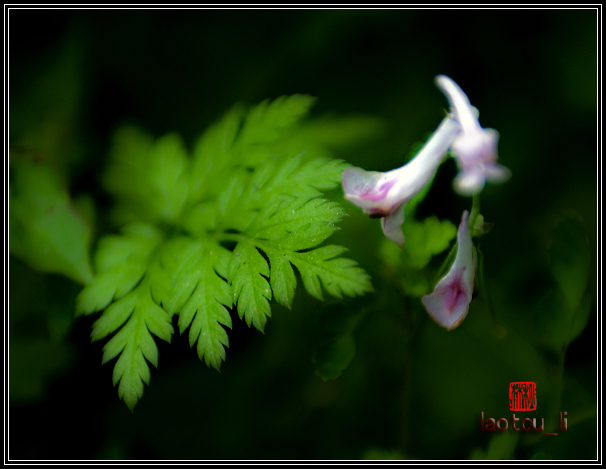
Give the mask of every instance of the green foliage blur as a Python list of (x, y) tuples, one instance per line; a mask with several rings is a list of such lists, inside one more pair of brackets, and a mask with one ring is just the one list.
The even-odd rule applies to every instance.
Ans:
[[(286, 459), (597, 459), (597, 192), (596, 179), (597, 31), (596, 10), (11, 10), (9, 14), (9, 151), (10, 155), (9, 364), (9, 459)], [(326, 298), (322, 303), (300, 291), (289, 310), (275, 302), (263, 334), (234, 317), (226, 360), (219, 373), (207, 367), (190, 348), (187, 334), (175, 335), (170, 346), (158, 340), (159, 364), (133, 414), (117, 397), (110, 366), (101, 366), (102, 344), (90, 344), (92, 317), (74, 318), (76, 296), (92, 274), (86, 254), (100, 237), (118, 229), (102, 179), (115, 130), (124, 124), (135, 124), (157, 137), (176, 131), (190, 150), (200, 133), (238, 102), (248, 105), (299, 92), (319, 98), (311, 114), (322, 119), (356, 115), (376, 116), (386, 122), (384, 133), (337, 154), (352, 165), (383, 172), (400, 166), (439, 123), (447, 103), (432, 81), (441, 72), (458, 82), (481, 113), (481, 124), (498, 130), (500, 161), (512, 171), (512, 179), (503, 185), (489, 185), (482, 193), (482, 216), (495, 227), (479, 241), (478, 291), (464, 323), (447, 333), (431, 321), (418, 299), (437, 282), (422, 269), (445, 262), (462, 212), (472, 204), (450, 189), (457, 168), (450, 159), (439, 170), (429, 193), (403, 225), (409, 243), (403, 252), (385, 241), (378, 223), (344, 200), (339, 189), (329, 193), (349, 214), (331, 240), (350, 249), (350, 254), (371, 276), (375, 292), (353, 299)], [(509, 419), (508, 385), (519, 380), (537, 383), (537, 410), (516, 416), (544, 418), (547, 437), (541, 432), (481, 432), (481, 416)], [(66, 233), (44, 241), (55, 248), (42, 252), (39, 241), (52, 223)], [(568, 432), (557, 431), (559, 411), (567, 412)], [(39, 198), (31, 188), (47, 187), (48, 198)], [(35, 161), (36, 171), (22, 168)]]

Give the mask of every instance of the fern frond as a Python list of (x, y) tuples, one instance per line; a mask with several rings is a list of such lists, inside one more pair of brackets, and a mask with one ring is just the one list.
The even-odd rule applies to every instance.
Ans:
[(332, 295), (339, 298), (343, 295), (352, 296), (361, 295), (372, 290), (369, 276), (364, 270), (357, 266), (356, 262), (350, 259), (336, 257), (348, 250), (340, 246), (330, 245), (306, 252), (294, 253), (288, 258), (300, 271), (304, 285), (309, 294), (321, 300), (323, 299), (320, 287), (320, 279), (325, 289)]
[(228, 347), (228, 336), (223, 326), (232, 327), (231, 318), (227, 309), (232, 306), (231, 290), (225, 279), (227, 275), (227, 266), (231, 253), (217, 243), (212, 241), (204, 242), (181, 238), (172, 244), (171, 266), (172, 276), (168, 293), (161, 303), (170, 315), (179, 313), (178, 323), (181, 334), (189, 327), (189, 342), (192, 347), (197, 341), (197, 350), (199, 358), (219, 371), (222, 362), (225, 358), (225, 347)]
[(235, 106), (217, 123), (213, 125), (203, 133), (196, 143), (188, 174), (190, 187), (190, 203), (197, 203), (205, 199), (215, 197), (224, 183), (224, 176), (241, 164), (237, 159), (233, 149), (234, 144), (242, 122), (243, 112), (240, 106)]
[(232, 176), (229, 184), (219, 197), (216, 214), (218, 222), (216, 228), (221, 230), (232, 229), (239, 231), (245, 231), (256, 216), (256, 213), (278, 202), (290, 202), (298, 199), (302, 202), (322, 195), (322, 191), (336, 187), (344, 170), (349, 166), (340, 160), (333, 160), (318, 158), (306, 162), (301, 154), (290, 158), (274, 158), (257, 168), (252, 174), (247, 171), (241, 171)]
[(266, 100), (255, 106), (248, 112), (239, 140), (240, 145), (247, 146), (255, 144), (265, 144), (275, 139), (289, 127), (306, 115), (316, 99), (307, 95), (302, 95), (296, 94), (291, 96), (282, 96), (272, 101)]
[(248, 325), (262, 331), (270, 315), (272, 297), (287, 308), (292, 306), (297, 283), (296, 267), (307, 291), (322, 300), (322, 288), (335, 297), (359, 295), (372, 290), (368, 275), (352, 260), (339, 257), (347, 249), (336, 246), (320, 246), (337, 228), (337, 224), (346, 214), (341, 206), (322, 197), (323, 192), (338, 186), (343, 171), (348, 165), (342, 161), (317, 156), (329, 154), (308, 129), (302, 134), (300, 121), (309, 111), (313, 98), (301, 94), (263, 102), (246, 113), (238, 105), (199, 138), (191, 159), (186, 154), (184, 145), (176, 135), (170, 134), (157, 140), (133, 127), (126, 127), (116, 134), (110, 157), (110, 165), (103, 179), (106, 188), (117, 200), (116, 219), (123, 222), (134, 220), (140, 222), (127, 225), (120, 236), (106, 236), (99, 242), (95, 258), (96, 276), (78, 296), (77, 307), (79, 314), (105, 310), (94, 324), (91, 336), (94, 341), (113, 335), (104, 346), (103, 364), (117, 357), (113, 375), (114, 386), (119, 383), (119, 395), (132, 410), (150, 379), (149, 363), (158, 366), (158, 351), (154, 336), (170, 342), (173, 332), (172, 317), (177, 314), (180, 333), (189, 332), (189, 342), (207, 366), (220, 370), (229, 342), (226, 328), (232, 328), (230, 309), (235, 308)]
[(90, 314), (104, 309), (115, 299), (119, 299), (134, 288), (137, 283), (142, 279), (150, 263), (150, 259), (154, 251), (162, 241), (163, 236), (154, 226), (143, 224), (131, 224), (122, 229), (123, 236), (105, 236), (99, 243), (95, 257), (96, 275), (93, 282), (87, 285), (78, 296), (76, 310), (77, 314)]
[(239, 317), (244, 318), (248, 326), (253, 325), (259, 330), (263, 331), (267, 319), (271, 314), (269, 302), (273, 296), (267, 279), (270, 275), (268, 263), (249, 240), (239, 242), (232, 254), (227, 273), (232, 289), (233, 299), (237, 304)]
[(163, 239), (162, 233), (150, 225), (135, 224), (124, 227), (122, 236), (107, 236), (100, 241), (96, 257), (97, 275), (92, 283), (86, 286), (77, 298), (77, 312), (87, 314), (106, 308), (102, 315), (93, 325), (91, 340), (96, 341), (118, 331), (103, 347), (103, 364), (120, 355), (113, 372), (113, 381), (115, 386), (119, 381), (119, 394), (131, 410), (143, 393), (143, 383), (149, 384), (150, 372), (146, 360), (156, 366), (158, 362), (158, 350), (151, 333), (169, 343), (173, 332), (171, 317), (152, 299), (151, 288), (151, 280), (156, 270), (153, 265)]
[(177, 134), (168, 134), (155, 141), (152, 137), (134, 126), (125, 126), (118, 130), (114, 138), (113, 146), (110, 152), (110, 164), (103, 177), (104, 186), (117, 200), (114, 216), (118, 222), (125, 223), (136, 221), (174, 223), (181, 214), (183, 206), (189, 195), (189, 186), (185, 172), (188, 162), (184, 144)]
[(113, 332), (122, 325), (124, 320), (128, 318), (124, 326), (103, 346), (103, 364), (120, 355), (114, 367), (113, 374), (113, 382), (114, 386), (119, 383), (118, 394), (132, 411), (143, 392), (143, 383), (149, 385), (150, 379), (150, 372), (147, 360), (157, 368), (158, 364), (158, 349), (152, 334), (170, 343), (173, 332), (170, 316), (152, 300), (149, 282), (145, 280), (127, 295), (111, 305), (93, 325), (91, 337), (93, 341), (101, 339)]
[[(300, 156), (285, 161), (273, 160), (260, 167), (246, 179), (239, 175), (234, 177), (224, 199), (220, 199), (220, 213), (228, 219), (232, 217), (238, 221), (224, 224), (239, 231), (242, 235), (225, 236), (238, 241), (229, 264), (227, 274), (240, 317), (244, 317), (248, 325), (252, 324), (261, 331), (271, 313), (269, 301), (274, 294), (278, 302), (288, 307), (292, 305), (296, 283), (293, 265), (300, 271), (306, 289), (314, 297), (322, 299), (321, 281), (327, 291), (337, 297), (358, 295), (372, 290), (368, 275), (352, 260), (335, 258), (347, 249), (333, 246), (314, 249), (337, 230), (336, 223), (346, 214), (340, 205), (318, 197), (317, 187), (330, 188), (342, 171), (342, 163), (323, 160), (312, 160), (302, 165)], [(263, 251), (269, 259), (269, 265), (259, 251)]]
[[(270, 161), (257, 172), (272, 172), (271, 177), (266, 177), (266, 181), (257, 180), (255, 188), (259, 194), (258, 203), (262, 204), (266, 201), (276, 196), (285, 196), (301, 198), (313, 198), (321, 195), (323, 191), (335, 188), (340, 181), (342, 173), (349, 165), (340, 160), (332, 160), (325, 158), (317, 158), (310, 161), (305, 161), (304, 156), (300, 154), (280, 161)], [(254, 197), (251, 202), (256, 201)]]
[(304, 95), (294, 95), (292, 96), (283, 96), (272, 101), (266, 100), (250, 109), (245, 116), (241, 106), (237, 105), (231, 110), (216, 124), (210, 127), (198, 140), (195, 146), (189, 177), (191, 192), (190, 203), (195, 204), (216, 196), (223, 188), (225, 180), (236, 170), (243, 167), (255, 167), (277, 153), (270, 148), (276, 140), (289, 135), (289, 129), (307, 114), (315, 98)]

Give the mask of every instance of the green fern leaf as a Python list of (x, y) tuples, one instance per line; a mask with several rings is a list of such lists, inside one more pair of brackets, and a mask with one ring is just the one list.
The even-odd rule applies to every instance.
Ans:
[(106, 189), (117, 198), (118, 204), (114, 214), (117, 221), (123, 223), (138, 221), (173, 223), (178, 219), (189, 194), (189, 186), (185, 172), (188, 161), (182, 140), (175, 134), (168, 134), (154, 142), (151, 136), (132, 126), (124, 126), (116, 133), (110, 155), (110, 164), (104, 175), (103, 181)]
[(118, 391), (119, 395), (131, 410), (143, 393), (143, 383), (150, 385), (150, 372), (147, 361), (158, 367), (158, 350), (151, 333), (170, 343), (173, 332), (173, 328), (168, 314), (152, 300), (149, 281), (143, 281), (136, 289), (110, 306), (93, 326), (93, 331), (91, 335), (93, 341), (103, 338), (117, 329), (128, 316), (128, 321), (105, 345), (103, 349), (103, 365), (120, 354), (113, 371), (113, 385), (120, 383)]
[(320, 246), (334, 232), (345, 213), (341, 206), (322, 197), (323, 191), (338, 187), (346, 162), (316, 156), (328, 154), (319, 143), (313, 143), (313, 130), (300, 135), (300, 121), (308, 112), (314, 98), (302, 94), (261, 103), (246, 114), (237, 106), (198, 139), (191, 160), (187, 156), (181, 140), (173, 133), (156, 140), (133, 127), (126, 127), (117, 133), (111, 153), (111, 163), (102, 181), (116, 199), (116, 221), (139, 221), (126, 226), (120, 236), (105, 236), (98, 244), (95, 258), (96, 276), (77, 299), (77, 312), (87, 314), (106, 309), (93, 325), (92, 341), (112, 336), (104, 346), (103, 363), (117, 358), (113, 375), (114, 385), (119, 384), (119, 395), (132, 410), (150, 379), (149, 363), (158, 366), (158, 351), (154, 336), (170, 342), (173, 333), (172, 316), (177, 314), (180, 333), (189, 332), (189, 342), (207, 366), (220, 370), (229, 342), (226, 328), (232, 328), (230, 309), (235, 308), (248, 325), (262, 331), (270, 315), (272, 296), (285, 307), (292, 307), (299, 272), (305, 287), (312, 296), (322, 299), (322, 288), (335, 297), (359, 295), (372, 290), (368, 275), (352, 260), (338, 257), (347, 249), (336, 246)]
[(295, 123), (307, 114), (315, 98), (305, 95), (281, 96), (274, 101), (266, 100), (251, 108), (245, 117), (240, 105), (236, 106), (226, 114), (220, 122), (210, 127), (196, 143), (189, 175), (191, 195), (190, 202), (196, 204), (219, 193), (224, 185), (224, 181), (235, 169), (243, 167), (253, 167), (265, 161), (273, 152), (270, 147), (279, 137), (289, 136), (289, 131)]
[(291, 202), (286, 202), (270, 204), (256, 216), (245, 231), (245, 235), (261, 240), (271, 240), (270, 246), (278, 245), (283, 249), (294, 251), (309, 249), (320, 244), (338, 229), (336, 225), (346, 213), (338, 203), (321, 198), (313, 199), (295, 199)]
[(251, 194), (251, 199), (249, 203), (256, 203), (261, 207), (269, 200), (279, 197), (311, 198), (320, 196), (323, 191), (335, 188), (340, 181), (342, 173), (349, 165), (340, 160), (332, 160), (324, 158), (317, 158), (306, 162), (304, 156), (301, 154), (290, 158), (286, 158), (281, 161), (274, 160), (269, 162), (255, 173), (264, 174), (264, 179), (258, 176), (254, 181), (254, 187), (258, 195)]
[(273, 101), (266, 100), (251, 109), (247, 115), (246, 120), (239, 139), (241, 145), (246, 146), (253, 144), (267, 143), (275, 139), (290, 126), (306, 115), (315, 100), (312, 96), (295, 94), (297, 95), (283, 96)]
[(225, 279), (227, 266), (231, 253), (215, 242), (202, 242), (181, 238), (172, 245), (172, 272), (171, 287), (162, 303), (169, 314), (179, 313), (179, 327), (181, 334), (189, 327), (189, 342), (192, 347), (197, 341), (197, 350), (199, 358), (204, 360), (207, 366), (211, 366), (220, 371), (221, 362), (225, 359), (225, 347), (229, 346), (227, 334), (223, 326), (232, 327), (231, 319), (228, 310), (232, 305), (231, 289)]
[(225, 180), (224, 176), (240, 164), (235, 155), (233, 148), (241, 125), (243, 113), (239, 105), (230, 110), (218, 123), (211, 126), (198, 140), (195, 145), (189, 173), (190, 191), (190, 203), (197, 203), (207, 198), (215, 196), (221, 189)]
[(153, 226), (141, 224), (130, 224), (123, 229), (123, 236), (106, 236), (99, 243), (95, 258), (95, 262), (97, 274), (93, 282), (87, 285), (78, 296), (76, 314), (89, 314), (106, 308), (113, 300), (121, 297), (133, 289), (142, 278), (148, 268), (152, 254), (162, 240), (162, 234)]
[(104, 346), (103, 364), (120, 355), (113, 372), (114, 386), (119, 382), (119, 395), (131, 410), (143, 393), (143, 383), (149, 384), (150, 374), (147, 360), (156, 367), (158, 363), (158, 349), (151, 334), (170, 342), (173, 331), (171, 316), (153, 301), (151, 290), (151, 280), (156, 270), (152, 265), (163, 238), (161, 233), (152, 226), (139, 224), (132, 224), (123, 229), (123, 236), (107, 236), (101, 240), (96, 257), (97, 275), (92, 283), (86, 286), (77, 298), (77, 312), (88, 314), (108, 307), (93, 325), (91, 336), (93, 342), (104, 338), (120, 329)]
[(241, 232), (246, 230), (255, 218), (258, 212), (278, 202), (285, 201), (289, 202), (298, 199), (302, 202), (322, 195), (322, 190), (327, 190), (336, 187), (347, 164), (339, 160), (331, 160), (323, 158), (318, 158), (306, 162), (301, 154), (290, 158), (274, 158), (257, 168), (252, 175), (247, 171), (238, 171), (231, 179), (227, 187), (221, 194), (218, 201), (215, 215), (218, 221), (216, 225), (217, 229), (222, 230), (233, 229)]
[[(287, 307), (291, 307), (296, 286), (296, 278), (292, 265), (300, 271), (306, 289), (314, 297), (322, 299), (321, 283), (330, 294), (337, 297), (358, 295), (372, 290), (368, 275), (351, 260), (336, 258), (347, 249), (334, 246), (328, 246), (312, 250), (337, 230), (336, 224), (345, 214), (340, 205), (315, 196), (320, 193), (316, 188), (328, 188), (335, 184), (342, 171), (343, 163), (324, 160), (313, 160), (303, 164), (300, 156), (284, 161), (275, 159), (261, 166), (247, 179), (240, 175), (234, 177), (223, 198), (220, 213), (227, 218), (233, 217), (239, 222), (224, 225), (240, 231), (242, 235), (231, 235), (238, 242), (229, 264), (227, 274), (240, 317), (244, 317), (248, 325), (252, 324), (261, 331), (271, 313), (269, 302), (273, 294), (278, 302)], [(270, 261), (269, 265), (258, 250), (264, 251)]]
[(309, 294), (319, 299), (323, 299), (319, 279), (327, 291), (332, 295), (339, 298), (344, 294), (348, 296), (361, 295), (372, 290), (369, 277), (364, 270), (358, 267), (356, 262), (350, 259), (336, 257), (348, 250), (340, 246), (329, 245), (310, 251), (292, 254), (289, 259), (300, 271), (304, 285)]
[(267, 279), (269, 275), (269, 267), (267, 262), (258, 251), (248, 240), (239, 242), (232, 254), (228, 267), (227, 274), (231, 284), (234, 301), (237, 305), (239, 317), (244, 318), (248, 326), (252, 324), (259, 330), (263, 331), (267, 319), (271, 314), (269, 302), (273, 296)]
[(270, 205), (259, 213), (245, 232), (246, 236), (253, 238), (256, 246), (265, 252), (269, 259), (271, 267), (270, 283), (276, 299), (280, 304), (290, 308), (293, 300), (296, 284), (296, 278), (290, 261), (293, 251), (309, 249), (320, 244), (337, 229), (335, 225), (345, 213), (339, 204), (318, 198), (309, 200), (294, 199), (294, 202)]

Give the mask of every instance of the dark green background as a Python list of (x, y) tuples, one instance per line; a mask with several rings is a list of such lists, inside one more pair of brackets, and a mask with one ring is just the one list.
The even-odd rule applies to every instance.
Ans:
[[(9, 10), (10, 140), (20, 145), (31, 128), (44, 128), (59, 152), (51, 162), (63, 176), (74, 198), (90, 196), (96, 210), (95, 236), (114, 231), (105, 218), (111, 202), (98, 184), (112, 132), (121, 122), (132, 121), (158, 136), (170, 131), (180, 132), (189, 144), (236, 101), (250, 104), (285, 94), (304, 93), (319, 97), (311, 116), (368, 114), (382, 118), (386, 126), (382, 135), (338, 156), (368, 170), (389, 170), (403, 164), (413, 144), (436, 128), (448, 103), (432, 82), (436, 74), (446, 74), (458, 82), (481, 113), (481, 124), (500, 131), (499, 153), (502, 163), (513, 171), (513, 179), (501, 186), (488, 186), (482, 195), (482, 214), (496, 226), (482, 243), (499, 333), (489, 327), (485, 303), (473, 302), (469, 317), (458, 330), (447, 333), (418, 313), (418, 303), (395, 292), (377, 251), (382, 237), (377, 220), (366, 219), (354, 205), (343, 202), (350, 215), (333, 242), (349, 247), (352, 255), (372, 276), (376, 292), (355, 301), (318, 303), (299, 289), (291, 312), (274, 303), (264, 336), (236, 319), (222, 373), (208, 369), (189, 348), (186, 337), (175, 336), (172, 344), (160, 343), (160, 366), (132, 415), (111, 386), (112, 365), (100, 366), (102, 344), (88, 342), (93, 317), (70, 320), (79, 286), (61, 277), (35, 273), (15, 258), (10, 261), (10, 328), (11, 374), (9, 452), (10, 459), (346, 459), (390, 457), (455, 459), (492, 455), (521, 458), (590, 459), (597, 457), (596, 369), (597, 169), (597, 12), (593, 10), (436, 10)], [(587, 328), (562, 357), (548, 348), (529, 325), (542, 294), (553, 286), (544, 248), (552, 220), (574, 210), (585, 225), (590, 247), (589, 293), (593, 310)], [(559, 409), (569, 412), (569, 431), (556, 437), (523, 438), (519, 443), (480, 432), (480, 411), (494, 418), (509, 417), (507, 390), (510, 381), (537, 381), (539, 407), (533, 416), (554, 420)], [(311, 356), (318, 332), (327, 318), (362, 311), (355, 333), (356, 355), (340, 379), (324, 382), (315, 375)], [(444, 165), (419, 212), (420, 218), (433, 213), (456, 223), (471, 201), (454, 195), (450, 185), (456, 169), (451, 160)], [(413, 338), (407, 336), (407, 314), (418, 318)]]

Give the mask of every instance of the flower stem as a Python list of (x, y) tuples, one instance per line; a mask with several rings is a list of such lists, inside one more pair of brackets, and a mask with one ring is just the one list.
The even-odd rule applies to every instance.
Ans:
[(470, 229), (473, 229), (477, 217), (480, 213), (480, 197), (479, 193), (473, 196), (471, 212), (469, 218), (469, 225)]

